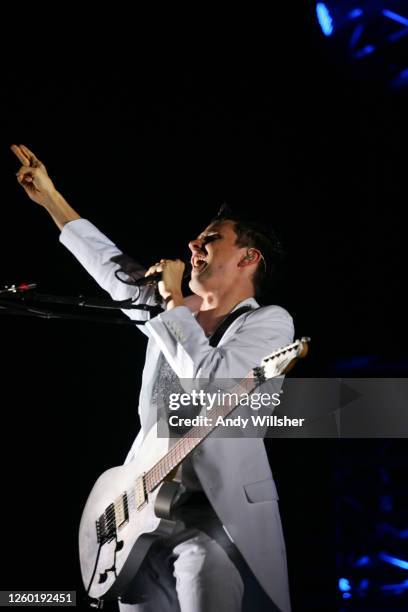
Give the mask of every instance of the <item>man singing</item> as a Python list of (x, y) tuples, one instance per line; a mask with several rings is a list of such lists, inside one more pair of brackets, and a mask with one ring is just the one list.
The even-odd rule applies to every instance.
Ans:
[[(157, 612), (193, 612), (290, 611), (290, 605), (285, 546), (280, 519), (277, 494), (261, 433), (259, 437), (208, 437), (181, 466), (181, 492), (174, 511), (175, 517), (183, 527), (174, 534), (160, 540), (148, 553), (133, 583), (122, 597), (119, 606), (122, 611)], [(139, 276), (162, 273), (157, 286), (165, 311), (149, 320), (149, 314), (140, 310), (124, 310), (131, 319), (148, 320), (141, 328), (149, 338), (139, 403), (141, 428), (127, 456), (125, 464), (136, 457), (147, 434), (155, 424), (157, 415), (157, 398), (162, 388), (180, 389), (180, 379), (240, 380), (270, 352), (293, 341), (293, 325), (291, 316), (280, 306), (260, 307), (255, 298), (273, 271), (277, 245), (261, 226), (222, 209), (215, 220), (190, 243), (192, 272), (189, 286), (193, 295), (184, 297), (181, 289), (185, 263), (162, 258), (146, 271), (140, 266)], [(26, 146), (13, 144), (12, 149), (22, 165), (17, 174), (18, 181), (32, 200), (47, 210), (61, 231), (60, 240), (115, 301), (134, 297), (136, 302), (153, 305), (157, 296), (154, 286), (137, 287), (122, 283), (115, 274), (120, 269), (121, 251), (91, 223), (80, 216), (55, 188), (44, 166)]]

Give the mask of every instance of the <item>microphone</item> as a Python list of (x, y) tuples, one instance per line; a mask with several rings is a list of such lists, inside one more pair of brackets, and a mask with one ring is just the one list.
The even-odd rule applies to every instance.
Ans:
[[(110, 261), (119, 264), (120, 268), (114, 272), (115, 277), (121, 282), (130, 285), (140, 287), (149, 285), (154, 286), (162, 279), (162, 272), (156, 272), (148, 276), (139, 276), (139, 274), (143, 274), (144, 268), (127, 255), (122, 253), (111, 258)], [(186, 268), (185, 272), (183, 276), (183, 281), (189, 277), (191, 273), (191, 266), (190, 262), (185, 262)], [(123, 274), (127, 275), (130, 280), (123, 278)], [(140, 278), (134, 278), (138, 276)]]
[[(152, 285), (156, 285), (162, 278), (162, 272), (155, 272), (154, 274), (144, 277), (139, 278), (132, 281), (132, 285), (139, 286)], [(187, 264), (187, 268), (182, 278), (182, 281), (186, 279), (190, 276), (191, 272), (191, 267)]]
[(157, 272), (153, 274), (148, 276), (133, 280), (132, 285), (139, 286), (151, 285), (155, 285), (160, 281), (162, 277), (162, 273), (161, 272)]

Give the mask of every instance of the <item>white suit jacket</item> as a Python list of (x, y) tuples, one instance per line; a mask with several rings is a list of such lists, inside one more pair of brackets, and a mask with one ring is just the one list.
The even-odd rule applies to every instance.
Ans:
[[(262, 437), (214, 438), (210, 436), (193, 454), (193, 465), (202, 486), (220, 519), (262, 586), (281, 611), (290, 612), (290, 604), (285, 546), (278, 507), (278, 497)], [(276, 349), (293, 341), (293, 318), (280, 306), (269, 306), (242, 314), (229, 327), (216, 348), (211, 347), (203, 330), (187, 306), (179, 306), (153, 318), (140, 328), (149, 338), (139, 401), (140, 430), (124, 462), (130, 461), (156, 417), (155, 410), (150, 408), (150, 400), (161, 351), (179, 378), (184, 379), (202, 378), (241, 379), (267, 355)], [(140, 289), (119, 282), (113, 274), (120, 266), (111, 262), (110, 258), (122, 252), (88, 220), (79, 219), (65, 225), (59, 239), (74, 255), (101, 287), (110, 293), (113, 299), (120, 300), (135, 296)], [(151, 287), (142, 287), (138, 298), (140, 302), (154, 304), (154, 292)], [(127, 310), (126, 314), (133, 319), (149, 319), (149, 314), (143, 311)], [(259, 306), (252, 297), (235, 306), (250, 305)]]

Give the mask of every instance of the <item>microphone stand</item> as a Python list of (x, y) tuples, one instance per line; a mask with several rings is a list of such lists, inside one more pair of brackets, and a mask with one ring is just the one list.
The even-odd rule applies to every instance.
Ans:
[[(112, 319), (82, 315), (71, 313), (60, 313), (46, 309), (39, 309), (35, 307), (35, 303), (60, 304), (74, 306), (84, 308), (91, 308), (95, 310), (125, 310), (136, 309), (150, 312), (151, 318), (164, 311), (160, 305), (153, 306), (146, 304), (134, 304), (131, 298), (125, 300), (117, 301), (104, 298), (96, 298), (88, 299), (81, 295), (77, 297), (55, 295), (38, 293), (32, 290), (37, 286), (34, 282), (30, 284), (22, 284), (18, 286), (13, 285), (0, 290), (0, 312), (7, 312), (11, 314), (16, 314), (24, 316), (37, 316), (41, 318), (52, 319), (52, 318), (106, 322), (118, 324), (135, 325), (144, 325), (147, 321), (128, 321), (120, 319)], [(34, 308), (28, 302), (34, 302)]]

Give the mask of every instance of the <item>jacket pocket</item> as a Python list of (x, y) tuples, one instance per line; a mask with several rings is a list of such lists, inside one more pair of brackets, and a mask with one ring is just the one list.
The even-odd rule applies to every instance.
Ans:
[(256, 503), (256, 502), (277, 500), (279, 499), (275, 484), (273, 478), (269, 478), (264, 480), (254, 482), (243, 485), (244, 490), (247, 500), (252, 503)]

